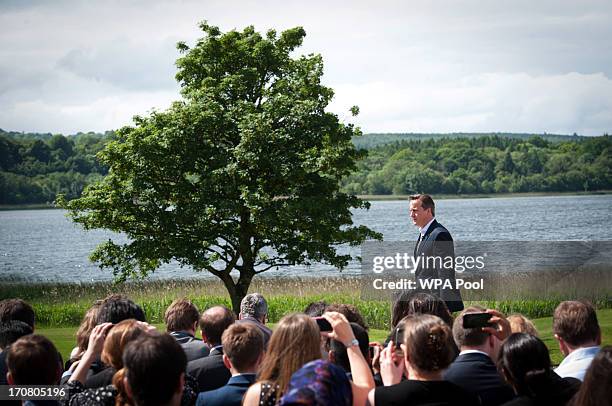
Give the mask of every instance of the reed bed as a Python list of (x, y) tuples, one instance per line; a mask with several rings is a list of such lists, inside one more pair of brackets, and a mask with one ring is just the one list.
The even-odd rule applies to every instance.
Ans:
[[(222, 282), (211, 279), (142, 281), (114, 284), (109, 282), (64, 284), (42, 283), (37, 284), (3, 283), (0, 287), (0, 298), (19, 297), (31, 303), (36, 311), (39, 326), (56, 327), (77, 326), (86, 311), (94, 300), (103, 298), (112, 293), (126, 294), (143, 307), (149, 321), (153, 323), (163, 323), (163, 315), (168, 305), (176, 298), (185, 297), (191, 299), (201, 310), (220, 303), (229, 307), (231, 303)], [(249, 291), (262, 293), (269, 301), (269, 320), (274, 323), (287, 313), (301, 311), (312, 301), (324, 300), (328, 303), (346, 303), (356, 305), (371, 328), (388, 330), (391, 316), (391, 300), (382, 298), (369, 300), (362, 295), (364, 280), (358, 277), (331, 277), (327, 278), (260, 278), (253, 281)], [(464, 292), (465, 304), (479, 304), (489, 308), (495, 308), (505, 313), (521, 313), (531, 318), (550, 317), (558, 303), (569, 298), (543, 291), (541, 287), (535, 286), (533, 278), (514, 276), (508, 280), (500, 277), (491, 279), (507, 294), (498, 296), (490, 293), (480, 295)], [(609, 280), (597, 279), (584, 286), (571, 285), (571, 278), (562, 278), (572, 298), (589, 298), (599, 309), (612, 308)], [(558, 286), (559, 278), (539, 276), (539, 280), (547, 286)]]

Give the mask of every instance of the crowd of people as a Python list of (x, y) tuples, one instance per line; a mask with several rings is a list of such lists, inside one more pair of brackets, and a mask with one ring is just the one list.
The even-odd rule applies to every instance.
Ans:
[[(505, 316), (497, 310), (471, 306), (453, 316), (443, 301), (428, 293), (400, 294), (392, 306), (391, 330), (385, 343), (370, 342), (367, 323), (354, 305), (313, 302), (301, 313), (286, 314), (271, 330), (267, 325), (268, 305), (262, 294), (252, 293), (243, 298), (238, 316), (225, 306), (215, 306), (201, 311), (188, 299), (176, 299), (165, 312), (166, 332), (162, 332), (147, 323), (143, 309), (126, 296), (114, 295), (95, 302), (84, 316), (69, 359), (64, 361), (52, 342), (35, 331), (35, 313), (29, 304), (19, 299), (0, 300), (0, 385), (58, 385), (66, 390), (64, 399), (52, 402), (29, 400), (23, 404), (112, 405), (244, 405), (248, 406), (271, 405), (559, 405), (612, 405), (612, 346), (601, 347), (601, 332), (595, 309), (586, 301), (563, 301), (554, 311), (552, 331), (564, 358), (558, 368), (553, 368), (548, 349), (529, 320), (520, 315)], [(469, 323), (475, 314), (486, 315), (486, 323), (478, 327)]]

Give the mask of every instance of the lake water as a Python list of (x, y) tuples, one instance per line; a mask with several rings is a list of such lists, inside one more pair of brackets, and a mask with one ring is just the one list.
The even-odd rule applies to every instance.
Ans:
[[(459, 199), (439, 200), (436, 204), (437, 219), (449, 229), (455, 240), (464, 241), (611, 241), (612, 195), (594, 195), (590, 196), (565, 196)], [(0, 211), (0, 280), (22, 281), (77, 282), (104, 281), (113, 279), (110, 271), (100, 269), (88, 260), (88, 256), (97, 244), (110, 238), (121, 240), (121, 236), (100, 230), (86, 231), (71, 222), (62, 210), (18, 210), (14, 211)], [(374, 201), (369, 211), (355, 211), (354, 223), (365, 225), (383, 234), (386, 241), (415, 241), (418, 232), (408, 218), (408, 205), (406, 201)], [(261, 276), (330, 276), (339, 275), (339, 270), (325, 265), (299, 266), (266, 272)], [(151, 275), (155, 279), (211, 277), (204, 273), (196, 273), (187, 268), (181, 268), (176, 264), (167, 264)], [(359, 273), (360, 265), (354, 261), (343, 273), (354, 274)], [(358, 248), (352, 253), (359, 254)]]

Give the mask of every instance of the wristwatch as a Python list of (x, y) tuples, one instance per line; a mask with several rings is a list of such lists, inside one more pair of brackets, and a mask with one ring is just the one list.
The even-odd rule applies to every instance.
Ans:
[(350, 342), (346, 343), (345, 345), (347, 348), (357, 346), (359, 346), (359, 341), (357, 339), (353, 338)]

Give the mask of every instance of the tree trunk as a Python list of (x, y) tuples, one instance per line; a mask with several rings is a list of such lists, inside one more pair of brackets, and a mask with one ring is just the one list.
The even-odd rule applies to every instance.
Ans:
[(254, 271), (247, 271), (245, 272), (241, 272), (240, 276), (237, 282), (235, 284), (230, 274), (225, 277), (221, 278), (229, 294), (232, 304), (232, 309), (238, 318), (240, 311), (240, 305), (243, 298), (247, 295), (250, 284), (254, 275)]

